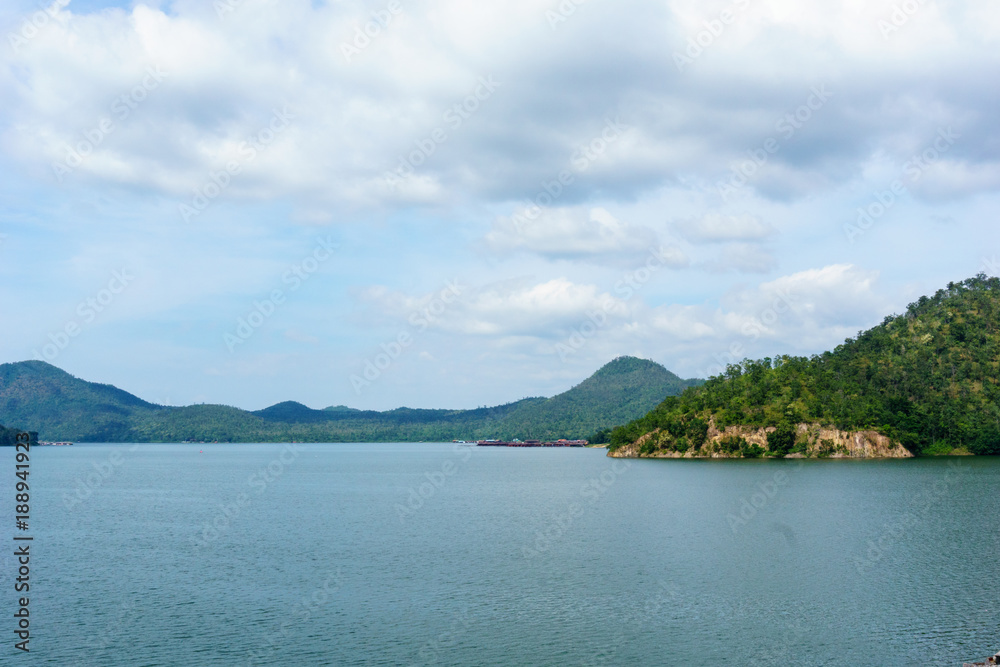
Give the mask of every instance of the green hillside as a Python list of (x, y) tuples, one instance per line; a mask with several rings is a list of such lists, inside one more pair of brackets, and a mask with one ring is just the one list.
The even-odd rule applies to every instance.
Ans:
[(553, 398), (529, 398), (499, 406), (469, 410), (429, 410), (402, 408), (383, 412), (354, 410), (341, 405), (318, 411), (296, 402), (284, 402), (253, 413), (222, 405), (170, 407), (151, 404), (115, 387), (82, 381), (47, 363), (36, 361), (0, 365), (0, 418), (39, 430), (43, 439), (115, 442), (174, 442), (188, 440), (232, 442), (302, 441), (311, 442), (431, 441), (494, 438), (592, 438), (594, 434), (642, 415), (668, 395), (676, 394), (700, 381), (682, 380), (655, 362), (622, 356), (606, 365), (584, 382)]
[(16, 442), (16, 437), (19, 432), (18, 429), (8, 428), (0, 424), (0, 446), (13, 446)]
[(961, 448), (976, 454), (1000, 454), (1000, 279), (979, 275), (910, 304), (905, 314), (886, 317), (883, 323), (848, 340), (834, 350), (810, 358), (786, 356), (731, 365), (723, 375), (712, 378), (703, 386), (665, 400), (647, 415), (612, 431), (611, 451), (657, 429), (670, 434), (655, 446), (670, 451), (698, 450), (705, 442), (707, 425), (711, 419), (720, 430), (727, 426), (776, 427), (768, 447), (781, 456), (796, 447), (794, 424), (818, 423), (846, 430), (874, 430), (902, 444), (914, 454), (938, 454)]
[[(0, 423), (0, 446), (14, 446), (18, 442), (17, 437), (19, 433), (23, 433), (24, 432), (20, 429), (6, 427)], [(31, 431), (27, 431), (29, 445), (35, 445), (38, 441), (37, 432)]]
[(644, 406), (656, 405), (666, 396), (678, 395), (688, 387), (700, 385), (701, 380), (684, 380), (653, 361), (631, 357), (620, 357), (607, 364), (586, 380), (569, 391), (546, 400), (531, 404), (519, 403), (506, 421), (508, 425), (517, 424), (517, 433), (538, 433), (541, 438), (560, 437), (558, 433), (570, 433), (572, 437), (588, 438), (597, 441), (606, 442), (611, 428), (628, 421), (644, 411)]
[(127, 441), (131, 419), (136, 415), (161, 408), (113, 386), (83, 381), (43, 361), (26, 361), (20, 363), (0, 365), (0, 419), (8, 423), (15, 423), (39, 432), (42, 440), (56, 440)]

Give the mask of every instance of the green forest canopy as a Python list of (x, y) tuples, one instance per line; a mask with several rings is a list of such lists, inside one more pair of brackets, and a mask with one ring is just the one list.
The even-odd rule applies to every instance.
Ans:
[(669, 397), (647, 415), (611, 431), (611, 449), (631, 443), (658, 428), (687, 439), (695, 449), (702, 445), (710, 418), (721, 429), (729, 425), (778, 428), (784, 434), (795, 423), (816, 422), (846, 430), (874, 430), (898, 441), (915, 454), (943, 453), (962, 446), (975, 454), (1000, 454), (1000, 279), (981, 274), (911, 303), (904, 314), (886, 317), (881, 324), (846, 341), (831, 352), (805, 357), (781, 356), (729, 365), (724, 373), (678, 397)]
[[(12, 446), (16, 444), (17, 440), (17, 435), (22, 432), (18, 429), (5, 427), (0, 423), (0, 446)], [(32, 444), (34, 444), (37, 439), (34, 433), (30, 434)]]

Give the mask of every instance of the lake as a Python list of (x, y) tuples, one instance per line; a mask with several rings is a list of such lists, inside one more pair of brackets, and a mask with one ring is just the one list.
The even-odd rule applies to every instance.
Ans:
[[(876, 461), (767, 461), (615, 460), (602, 450), (479, 448), (454, 444), (144, 445), (82, 445), (31, 450), (31, 654), (14, 651), (12, 611), (2, 615), (3, 654), (24, 665), (599, 665), (956, 665), (1000, 650), (1000, 460), (991, 457)], [(4, 504), (3, 610), (13, 608), (13, 448), (1, 449)]]

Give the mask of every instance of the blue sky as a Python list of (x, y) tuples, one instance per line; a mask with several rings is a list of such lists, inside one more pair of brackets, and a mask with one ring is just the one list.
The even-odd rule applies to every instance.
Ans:
[(73, 1), (65, 5), (10, 1), (0, 14), (0, 278), (0, 362), (42, 358), (82, 378), (113, 384), (160, 403), (214, 402), (256, 409), (290, 398), (314, 407), (473, 407), (564, 391), (616, 356), (627, 353), (656, 360), (684, 377), (706, 376), (734, 358), (822, 352), (923, 295), (982, 271), (997, 274), (1000, 143), (995, 130), (1000, 10), (989, 2), (697, 2), (693, 0), (560, 3), (544, 0), (309, 3), (242, 0), (113, 3)]

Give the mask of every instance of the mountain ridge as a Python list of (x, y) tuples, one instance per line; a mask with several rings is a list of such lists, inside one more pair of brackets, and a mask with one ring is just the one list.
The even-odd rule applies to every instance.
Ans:
[(246, 411), (232, 406), (205, 404), (175, 407), (153, 404), (114, 386), (85, 381), (43, 361), (28, 361), (0, 365), (0, 420), (28, 425), (48, 440), (119, 442), (174, 442), (186, 440), (259, 442), (288, 440), (342, 442), (442, 440), (491, 437), (514, 438), (588, 437), (642, 414), (665, 397), (702, 381), (681, 379), (656, 362), (620, 356), (569, 390), (550, 398), (532, 397), (497, 406), (467, 410), (398, 408), (386, 411), (359, 410), (340, 405), (317, 410), (295, 401), (283, 401), (257, 411)]

